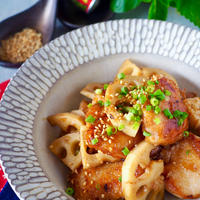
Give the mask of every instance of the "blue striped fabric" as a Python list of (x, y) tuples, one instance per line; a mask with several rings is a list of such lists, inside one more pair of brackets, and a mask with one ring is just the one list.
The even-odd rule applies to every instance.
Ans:
[(0, 200), (19, 200), (19, 199), (14, 192), (10, 186), (8, 182), (6, 184), (0, 193)]

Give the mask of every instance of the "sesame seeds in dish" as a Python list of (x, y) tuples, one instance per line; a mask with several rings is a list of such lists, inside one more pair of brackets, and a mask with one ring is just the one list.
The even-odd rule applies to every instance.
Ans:
[[(164, 191), (166, 190), (172, 194), (180, 198), (195, 198), (200, 197), (200, 186), (192, 181), (190, 177), (198, 176), (198, 165), (200, 168), (200, 158), (198, 153), (200, 149), (200, 138), (196, 135), (193, 126), (189, 104), (192, 98), (187, 98), (186, 92), (181, 90), (177, 82), (174, 77), (164, 71), (157, 69), (140, 67), (136, 65), (130, 60), (125, 60), (121, 66), (114, 80), (109, 83), (89, 83), (86, 87), (81, 90), (81, 94), (89, 99), (81, 101), (79, 109), (66, 113), (60, 113), (48, 117), (49, 123), (53, 126), (59, 126), (63, 134), (48, 147), (71, 171), (66, 193), (76, 199), (86, 200), (101, 199), (113, 200), (117, 199), (134, 200), (146, 199), (151, 200), (159, 200), (164, 199)], [(190, 168), (194, 163), (196, 167), (192, 169)], [(185, 174), (180, 176), (184, 168)], [(185, 179), (188, 181), (182, 184)], [(185, 156), (187, 160), (183, 162)]]

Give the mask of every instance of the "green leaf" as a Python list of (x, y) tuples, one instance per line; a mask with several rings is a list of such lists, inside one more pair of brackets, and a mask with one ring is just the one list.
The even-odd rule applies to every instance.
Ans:
[(167, 18), (168, 13), (169, 1), (167, 0), (152, 0), (152, 1), (151, 5), (149, 9), (149, 13), (148, 18), (151, 19), (166, 20)]
[(116, 13), (121, 13), (129, 11), (136, 8), (138, 6), (139, 6), (142, 1), (143, 0), (111, 0), (111, 10)]
[(175, 8), (176, 8), (176, 0), (169, 0), (169, 5)]
[(200, 1), (198, 0), (176, 0), (176, 7), (179, 13), (188, 19), (192, 22), (197, 26), (200, 27)]
[(141, 2), (147, 3), (151, 3), (153, 1), (151, 0), (144, 0)]

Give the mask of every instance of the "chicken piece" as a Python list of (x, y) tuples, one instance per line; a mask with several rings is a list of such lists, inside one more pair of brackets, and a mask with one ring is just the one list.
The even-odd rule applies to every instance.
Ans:
[(123, 197), (122, 191), (121, 180), (122, 161), (118, 162), (112, 163), (107, 163), (98, 167), (85, 170), (81, 169), (77, 174), (75, 172), (72, 176), (71, 182), (75, 191), (75, 195), (74, 196), (76, 200), (102, 200), (100, 199), (107, 200), (115, 200), (119, 199)]
[(180, 94), (181, 92), (182, 99), (192, 98), (197, 97), (197, 94), (194, 92), (190, 91), (186, 91), (186, 89), (180, 89)]
[(190, 133), (190, 135), (171, 147), (172, 148), (165, 149), (163, 153), (164, 155), (164, 159), (166, 163), (164, 171), (165, 180), (165, 184), (167, 191), (180, 198), (187, 199), (192, 199), (200, 197), (200, 138)]
[[(171, 92), (170, 96), (165, 96), (165, 99), (161, 101), (159, 107), (161, 108), (161, 112), (157, 115), (153, 110), (149, 111), (148, 112), (144, 106), (143, 111), (143, 129), (151, 134), (151, 136), (147, 137), (146, 136), (147, 141), (155, 145), (166, 145), (174, 143), (182, 138), (182, 133), (186, 130), (188, 129), (188, 120), (187, 118), (179, 124), (178, 125), (179, 119), (174, 117), (170, 119), (164, 115), (163, 110), (168, 109), (173, 114), (176, 110), (183, 112), (187, 116), (186, 110), (187, 111), (186, 107), (183, 102), (180, 94), (179, 89), (176, 84), (171, 80), (164, 77), (158, 79), (159, 83), (155, 86), (157, 91), (159, 89), (163, 91), (167, 90)], [(159, 123), (155, 123), (155, 122), (156, 117), (160, 122)]]
[(189, 123), (190, 129), (196, 133), (198, 135), (200, 135), (200, 97), (197, 97), (193, 98), (189, 98), (184, 100), (184, 102), (188, 110), (189, 114)]
[[(91, 115), (95, 118), (95, 122), (93, 123), (87, 123), (87, 133), (85, 136), (86, 139), (88, 144), (88, 147), (93, 148), (102, 152), (116, 158), (123, 158), (127, 157), (122, 153), (122, 150), (126, 147), (130, 150), (137, 144), (144, 139), (143, 135), (140, 133), (137, 134), (136, 137), (131, 137), (125, 134), (121, 131), (118, 131), (117, 127), (114, 127), (112, 125), (105, 112), (104, 111), (103, 106), (98, 105), (100, 104), (94, 104), (88, 111), (87, 116)], [(107, 127), (113, 127), (111, 130), (113, 134), (109, 136), (107, 132)], [(98, 138), (98, 142), (95, 144), (92, 143), (92, 138), (93, 140), (96, 136)]]

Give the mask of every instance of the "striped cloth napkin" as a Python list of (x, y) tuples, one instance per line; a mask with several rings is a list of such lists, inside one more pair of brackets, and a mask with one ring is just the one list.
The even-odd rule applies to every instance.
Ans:
[[(7, 181), (4, 174), (2, 169), (0, 165), (0, 200), (19, 200), (19, 199), (14, 192)], [(0, 83), (0, 100), (2, 96), (9, 82), (9, 81), (9, 80), (2, 83)]]

